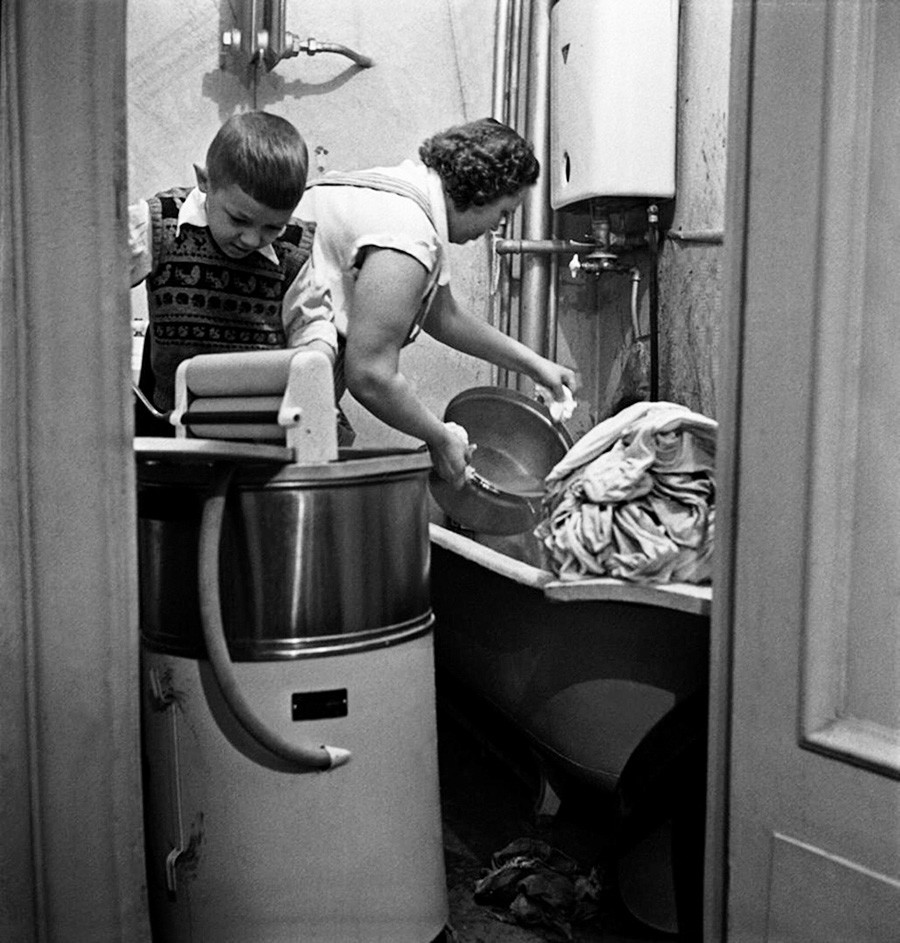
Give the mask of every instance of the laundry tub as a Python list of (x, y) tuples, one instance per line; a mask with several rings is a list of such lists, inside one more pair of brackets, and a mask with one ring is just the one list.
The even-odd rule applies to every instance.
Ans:
[[(433, 644), (425, 490), (430, 462), (423, 452), (345, 450), (337, 461), (305, 465), (241, 462), (224, 471), (222, 464), (138, 455), (142, 727), (148, 883), (154, 938), (158, 943), (428, 943), (443, 936), (447, 913), (437, 769)], [(221, 629), (231, 667), (224, 677), (216, 666), (213, 622)], [(313, 756), (313, 765), (297, 764), (291, 749)], [(260, 738), (234, 702), (267, 732)]]
[(609, 577), (564, 583), (549, 571), (432, 522), (432, 600), (436, 618), (436, 657), (439, 671), (492, 706), (526, 735), (546, 763), (577, 781), (611, 793), (628, 759), (640, 741), (678, 702), (707, 687), (711, 588), (684, 584), (637, 585)]
[[(686, 584), (639, 585), (608, 577), (565, 583), (540, 566), (540, 546), (531, 535), (474, 537), (432, 522), (432, 598), (435, 620), (437, 678), (463, 702), (470, 700), (489, 712), (528, 745), (541, 775), (536, 812), (553, 815), (569, 789), (581, 799), (592, 793), (614, 807), (620, 779), (632, 755), (651, 733), (665, 727), (675, 708), (705, 700), (708, 681), (711, 588)], [(672, 864), (664, 828), (646, 837), (621, 863), (620, 880), (625, 903), (636, 917), (660, 930), (675, 930), (676, 906)], [(657, 771), (668, 757), (654, 754), (654, 740), (644, 747), (639, 767), (631, 763), (628, 796), (641, 792), (640, 768)], [(485, 725), (487, 740), (497, 739), (497, 726)]]

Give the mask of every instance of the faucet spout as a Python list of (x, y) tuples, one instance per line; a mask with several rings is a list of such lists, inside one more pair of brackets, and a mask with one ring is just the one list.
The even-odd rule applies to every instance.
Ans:
[(287, 58), (299, 55), (300, 52), (304, 52), (309, 56), (313, 56), (319, 53), (334, 53), (350, 58), (359, 68), (371, 68), (374, 64), (373, 60), (369, 57), (359, 53), (342, 44), (329, 42), (321, 42), (311, 37), (302, 42), (296, 34), (286, 33), (286, 47), (282, 58)]

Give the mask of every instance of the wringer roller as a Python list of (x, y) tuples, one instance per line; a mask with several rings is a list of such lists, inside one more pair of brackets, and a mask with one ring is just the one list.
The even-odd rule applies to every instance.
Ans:
[[(279, 350), (200, 355), (181, 362), (176, 373), (175, 407), (168, 419), (176, 428), (176, 439), (280, 443), (287, 451), (231, 451), (248, 457), (299, 462), (336, 461), (338, 454), (332, 368), (326, 356), (319, 351)], [(216, 453), (217, 449), (211, 442), (204, 446), (187, 446), (187, 451)], [(186, 450), (184, 442), (165, 450), (172, 452)], [(147, 449), (151, 446), (148, 440), (137, 440)], [(158, 448), (164, 440), (153, 440)]]

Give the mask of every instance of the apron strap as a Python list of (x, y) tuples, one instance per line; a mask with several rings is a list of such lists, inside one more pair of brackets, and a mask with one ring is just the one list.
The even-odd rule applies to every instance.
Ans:
[[(414, 201), (424, 213), (432, 226), (437, 229), (430, 203), (425, 193), (414, 184), (377, 171), (361, 171), (347, 172), (331, 171), (307, 185), (307, 189), (319, 186), (352, 186), (397, 194)], [(434, 301), (438, 287), (438, 272), (437, 267), (430, 274), (429, 281), (417, 312), (404, 342), (404, 346), (414, 341), (422, 329), (422, 325)], [(339, 360), (343, 361), (343, 350), (339, 349)]]
[(375, 171), (340, 172), (332, 171), (306, 185), (308, 189), (318, 186), (353, 186), (398, 194), (414, 201), (424, 213), (433, 227), (437, 228), (427, 196), (420, 188), (409, 182)]

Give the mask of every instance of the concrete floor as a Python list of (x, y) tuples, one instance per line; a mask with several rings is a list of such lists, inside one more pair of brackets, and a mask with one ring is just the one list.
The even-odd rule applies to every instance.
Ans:
[(589, 923), (571, 926), (573, 943), (652, 943), (677, 940), (676, 936), (638, 923), (624, 907), (604, 865), (610, 844), (611, 814), (597, 799), (565, 801), (552, 819), (535, 815), (539, 790), (537, 768), (521, 745), (494, 730), (489, 738), (474, 737), (470, 716), (444, 697), (439, 700), (439, 751), (444, 838), (453, 943), (543, 943), (568, 939), (548, 926), (528, 927), (512, 922), (508, 911), (498, 912), (473, 901), (474, 883), (490, 869), (492, 855), (518, 838), (540, 839), (575, 859), (584, 873), (596, 865), (602, 875), (599, 915)]

